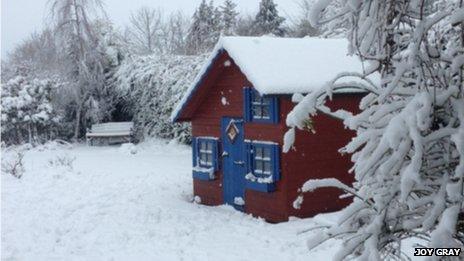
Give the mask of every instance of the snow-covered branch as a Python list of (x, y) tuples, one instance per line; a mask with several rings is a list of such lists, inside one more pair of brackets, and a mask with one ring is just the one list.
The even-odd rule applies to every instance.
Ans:
[[(415, 236), (414, 231), (422, 231), (430, 240), (430, 246), (439, 247), (464, 246), (464, 232), (457, 222), (463, 222), (464, 138), (463, 52), (464, 44), (461, 39), (463, 27), (455, 25), (462, 23), (462, 4), (458, 1), (375, 1), (341, 1), (346, 7), (335, 19), (347, 19), (351, 20), (348, 37), (352, 45), (352, 52), (371, 64), (366, 71), (370, 73), (373, 67), (382, 77), (380, 85), (366, 83), (366, 78), (361, 75), (356, 75), (365, 82), (362, 86), (351, 83), (353, 87), (363, 89), (366, 93), (359, 106), (361, 112), (355, 115), (341, 111), (332, 112), (326, 102), (340, 86), (336, 78), (319, 91), (294, 98), (298, 103), (287, 117), (286, 122), (289, 128), (284, 138), (284, 151), (288, 151), (295, 141), (295, 128), (302, 129), (319, 111), (343, 119), (346, 127), (356, 131), (356, 136), (339, 152), (352, 154), (353, 168), (356, 181), (351, 189), (356, 198), (350, 206), (343, 210), (341, 222), (325, 231), (323, 237), (312, 239), (310, 245), (315, 246), (330, 238), (340, 236), (345, 242), (345, 248), (341, 250), (336, 259), (358, 256), (365, 259), (374, 260), (387, 256), (399, 258), (401, 241)], [(333, 180), (310, 181), (303, 185), (303, 194), (321, 186), (333, 186), (349, 191), (344, 185)], [(325, 11), (335, 2), (324, 0), (318, 3), (313, 11), (312, 19), (313, 25), (324, 19)], [(302, 195), (295, 202), (296, 207), (301, 203)], [(351, 234), (344, 231), (357, 231)]]

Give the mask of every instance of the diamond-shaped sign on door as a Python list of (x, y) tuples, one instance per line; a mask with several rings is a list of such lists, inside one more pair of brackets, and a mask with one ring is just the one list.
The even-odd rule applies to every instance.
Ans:
[(239, 131), (237, 127), (236, 126), (233, 121), (231, 121), (228, 126), (226, 130), (227, 135), (231, 142), (233, 143), (235, 139), (239, 133)]

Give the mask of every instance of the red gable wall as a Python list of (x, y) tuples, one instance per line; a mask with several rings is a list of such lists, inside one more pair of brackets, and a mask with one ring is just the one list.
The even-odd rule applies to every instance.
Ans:
[[(225, 116), (243, 118), (243, 87), (248, 86), (252, 86), (240, 70), (224, 52), (218, 60), (217, 66), (223, 66), (224, 61), (228, 59), (232, 62), (230, 67), (224, 67), (208, 91), (208, 93), (196, 110), (192, 118), (192, 136), (208, 136), (221, 137), (221, 118)], [(286, 195), (286, 179), (284, 174), (282, 180), (278, 182), (276, 191), (272, 193), (266, 193), (247, 190), (245, 196), (246, 200), (245, 211), (253, 214), (276, 222), (279, 221), (287, 220)], [(273, 141), (282, 145), (282, 140), (283, 134), (286, 128), (283, 124), (263, 124), (245, 123), (245, 139)], [(209, 205), (218, 205), (223, 203), (222, 190), (222, 174), (221, 170), (216, 173), (217, 179), (213, 181), (208, 181), (194, 180), (194, 193), (202, 198), (202, 203)], [(229, 104), (223, 105), (221, 100), (224, 96)], [(286, 115), (280, 112), (280, 119), (285, 119)]]
[[(351, 164), (348, 156), (341, 157), (337, 151), (350, 140), (353, 133), (343, 129), (342, 123), (325, 115), (318, 115), (314, 120), (317, 134), (313, 135), (303, 131), (297, 131), (295, 150), (281, 154), (281, 179), (277, 184), (276, 192), (269, 193), (246, 190), (245, 199), (245, 212), (262, 217), (271, 222), (287, 221), (289, 216), (309, 217), (318, 213), (340, 209), (350, 201), (337, 199), (341, 192), (334, 189), (321, 189), (314, 193), (305, 195), (305, 200), (300, 210), (294, 209), (292, 204), (298, 195), (297, 191), (305, 181), (311, 178), (338, 177), (349, 185), (352, 181), (351, 175), (345, 175)], [(193, 136), (208, 136), (221, 137), (221, 117), (243, 117), (243, 86), (252, 86), (225, 51), (216, 60), (200, 87), (192, 96), (192, 100), (187, 105), (182, 115), (183, 119), (191, 117)], [(286, 116), (294, 106), (289, 96), (279, 96), (279, 124), (267, 124), (245, 123), (245, 139), (269, 141), (273, 141), (282, 145), (283, 135), (288, 129), (285, 124)], [(214, 181), (205, 181), (194, 179), (194, 194), (200, 196), (203, 204), (210, 205), (223, 205), (222, 179), (222, 171), (219, 170)], [(359, 99), (359, 95), (335, 95), (333, 106), (355, 110)], [(225, 60), (231, 60), (231, 66), (224, 67)], [(221, 100), (224, 96), (229, 104), (223, 105)]]
[[(191, 120), (192, 126), (192, 135), (196, 137), (201, 136), (206, 136), (221, 137), (221, 117), (226, 116), (237, 117), (241, 117), (242, 113), (242, 107), (243, 101), (240, 86), (248, 85), (249, 83), (240, 71), (235, 65), (224, 67), (224, 63), (229, 57), (224, 51), (220, 56), (211, 70), (213, 74), (218, 73), (214, 80), (210, 80), (212, 86), (204, 86), (208, 94), (201, 101), (194, 112)], [(223, 179), (222, 171), (220, 170), (215, 174), (217, 178), (213, 181), (206, 181), (194, 179), (194, 194), (200, 196), (202, 203), (208, 205), (218, 205), (223, 204), (222, 179)], [(225, 96), (229, 104), (226, 106), (222, 105), (221, 98)], [(213, 69), (219, 67), (221, 70)]]

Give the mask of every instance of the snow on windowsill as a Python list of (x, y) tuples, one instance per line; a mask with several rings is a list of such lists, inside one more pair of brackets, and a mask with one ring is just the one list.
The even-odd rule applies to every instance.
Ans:
[(258, 144), (273, 145), (278, 145), (278, 143), (276, 142), (268, 141), (252, 140), (246, 139), (243, 141), (247, 143)]
[(218, 137), (208, 136), (199, 136), (195, 138), (204, 139), (215, 140), (219, 140), (219, 138)]
[(274, 183), (272, 175), (269, 176), (265, 178), (257, 177), (250, 172), (245, 176), (245, 180), (246, 179), (252, 182), (255, 182), (263, 184), (269, 184)]
[(206, 168), (198, 166), (194, 166), (192, 170), (196, 172), (208, 173), (206, 174), (208, 174), (210, 179), (214, 179), (215, 178), (214, 171), (215, 173), (214, 168), (210, 167), (212, 168)]

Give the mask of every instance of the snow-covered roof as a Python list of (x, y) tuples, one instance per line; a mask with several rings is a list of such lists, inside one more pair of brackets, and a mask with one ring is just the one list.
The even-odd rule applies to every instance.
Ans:
[(264, 37), (223, 37), (219, 40), (210, 56), (172, 115), (174, 121), (182, 108), (201, 81), (220, 51), (225, 50), (253, 86), (261, 95), (279, 94), (308, 93), (320, 89), (329, 81), (342, 72), (355, 72), (362, 73), (363, 69), (361, 61), (355, 56), (348, 56), (348, 41), (344, 39), (298, 38), (281, 38), (262, 36)]

